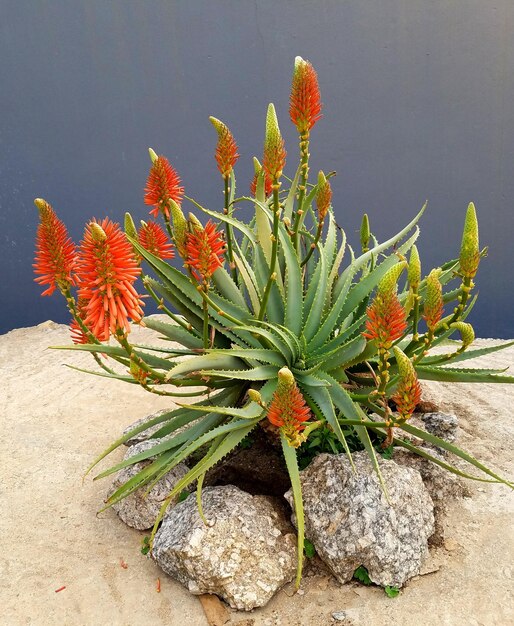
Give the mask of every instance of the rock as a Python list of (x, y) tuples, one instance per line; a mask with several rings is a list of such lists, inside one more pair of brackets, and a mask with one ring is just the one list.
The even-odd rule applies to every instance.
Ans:
[(439, 387), (430, 381), (421, 380), (420, 382), (422, 393), (420, 403), (416, 406), (416, 411), (421, 413), (430, 412), (434, 412), (439, 411), (441, 391)]
[(346, 619), (346, 613), (343, 611), (332, 612), (332, 618), (337, 621), (345, 621)]
[(266, 496), (253, 496), (231, 485), (204, 488), (202, 494), (203, 511), (209, 525), (204, 524), (199, 514), (195, 497), (190, 497), (168, 511), (154, 540), (152, 556), (164, 571), (182, 583), (194, 594), (212, 593), (218, 595), (236, 609), (249, 610), (266, 604), (276, 591), (295, 576), (297, 559), (296, 537), (286, 517), (284, 508), (279, 500)]
[[(418, 471), (398, 465), (393, 461), (378, 459), (381, 471), (389, 493), (390, 504), (386, 499), (366, 452), (352, 454), (358, 474), (353, 473), (347, 455), (319, 455), (301, 474), (302, 491), (304, 500), (306, 536), (312, 541), (318, 554), (341, 583), (351, 580), (355, 569), (362, 565), (366, 567), (372, 581), (381, 586), (401, 586), (410, 578), (418, 574), (428, 551), (427, 541), (434, 531), (433, 503)], [(292, 506), (292, 492), (288, 491), (285, 496)]]
[[(418, 470), (434, 504), (435, 530), (428, 543), (433, 546), (440, 546), (444, 541), (444, 517), (446, 513), (446, 502), (465, 496), (469, 493), (457, 476), (434, 463), (404, 448), (396, 447), (394, 451), (393, 460), (400, 465)], [(434, 448), (419, 446), (420, 450), (430, 454), (440, 460), (445, 461), (441, 453)]]
[[(177, 482), (184, 477), (188, 470), (187, 466), (183, 463), (179, 463), (160, 479), (146, 496), (147, 486), (142, 487), (113, 506), (119, 518), (129, 526), (141, 530), (146, 530), (153, 526), (164, 501)], [(109, 496), (134, 475), (152, 462), (152, 458), (130, 465), (118, 472), (107, 495)], [(162, 440), (156, 439), (149, 441), (143, 441), (129, 448), (124, 456), (125, 460), (150, 448)], [(176, 499), (170, 503), (172, 507)]]
[[(161, 423), (150, 427), (140, 432), (125, 442), (126, 447), (133, 446), (147, 440), (156, 432), (162, 428), (163, 424)], [(172, 409), (165, 409), (139, 419), (123, 430), (123, 435), (158, 416), (170, 411)]]
[[(394, 448), (393, 460), (400, 465), (418, 470), (429, 493), (435, 505), (436, 504), (443, 503), (447, 500), (465, 496), (467, 491), (457, 476), (429, 460), (406, 449), (399, 447)], [(447, 462), (440, 452), (433, 448), (419, 446), (420, 451), (425, 452), (438, 459), (444, 462)]]
[(448, 414), (440, 412), (433, 412), (431, 413), (425, 413), (421, 415), (421, 418), (427, 431), (440, 438), (452, 444), (457, 438), (458, 420), (456, 416), (452, 414)]
[(234, 485), (245, 491), (254, 495), (271, 495), (281, 497), (290, 486), (287, 470), (281, 451), (271, 446), (265, 433), (260, 428), (251, 433), (251, 445), (247, 448), (239, 447), (208, 472), (204, 482), (205, 486)]

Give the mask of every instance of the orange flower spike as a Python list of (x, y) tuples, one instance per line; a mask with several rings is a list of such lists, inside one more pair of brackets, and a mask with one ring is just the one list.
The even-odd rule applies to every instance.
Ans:
[(392, 267), (385, 275), (378, 287), (376, 296), (371, 305), (367, 310), (366, 332), (362, 334), (366, 339), (376, 340), (379, 346), (385, 349), (389, 349), (394, 341), (402, 336), (407, 327), (406, 314), (397, 296), (397, 282), (401, 273), (406, 266), (406, 262), (401, 262)]
[(278, 384), (268, 409), (267, 417), (270, 423), (276, 427), (281, 429), (291, 447), (297, 447), (301, 445), (306, 438), (302, 433), (306, 426), (305, 423), (309, 419), (311, 414), (304, 397), (299, 389), (292, 373), (286, 366), (278, 372)]
[(269, 104), (267, 112), (266, 123), (266, 128), (264, 148), (263, 165), (265, 172), (270, 178), (275, 183), (280, 177), (285, 166), (286, 152), (284, 146), (284, 141), (281, 135), (276, 114), (275, 109), (273, 104)]
[(223, 256), (225, 249), (225, 243), (222, 234), (217, 231), (214, 223), (209, 221), (203, 229), (198, 220), (192, 221), (190, 215), (190, 231), (187, 236), (186, 248), (187, 254), (187, 263), (192, 270), (195, 277), (199, 282), (208, 283), (216, 270), (223, 265)]
[(42, 199), (38, 198), (33, 201), (39, 210), (40, 220), (37, 231), (35, 263), (33, 265), (36, 276), (35, 282), (41, 285), (48, 285), (47, 289), (41, 294), (44, 296), (51, 295), (57, 287), (63, 294), (71, 286), (75, 284), (74, 272), (76, 265), (76, 248), (69, 235), (63, 222), (58, 219), (51, 205)]
[(147, 223), (143, 221), (138, 233), (138, 241), (143, 248), (155, 256), (159, 257), (160, 259), (173, 258), (174, 256), (173, 247), (165, 232), (158, 223), (151, 221)]
[(129, 318), (136, 322), (141, 321), (143, 303), (133, 285), (141, 271), (132, 247), (118, 225), (107, 218), (100, 223), (92, 221), (86, 227), (80, 248), (78, 269), (79, 285), (78, 297), (87, 301), (84, 311), (84, 323), (101, 342), (120, 329), (126, 333), (130, 331)]
[(322, 106), (317, 75), (311, 63), (305, 60), (300, 57), (296, 57), (294, 69), (293, 73), (289, 112), (291, 121), (296, 127), (300, 135), (307, 134), (322, 116), (321, 112)]
[(423, 317), (425, 320), (430, 331), (434, 331), (441, 319), (443, 312), (443, 303), (442, 286), (439, 279), (442, 270), (438, 268), (432, 270), (427, 278), (426, 296), (423, 309)]
[(145, 204), (155, 206), (150, 212), (156, 218), (161, 210), (167, 221), (170, 216), (169, 199), (173, 199), (179, 206), (184, 194), (184, 189), (181, 185), (181, 179), (166, 157), (162, 156), (158, 156), (153, 162), (150, 170), (145, 189), (145, 196), (144, 200)]
[(410, 359), (404, 352), (397, 347), (393, 348), (397, 363), (399, 372), (399, 380), (396, 391), (392, 398), (396, 405), (400, 420), (404, 421), (410, 418), (416, 407), (421, 400), (421, 387), (416, 372)]
[(209, 119), (218, 134), (218, 141), (215, 156), (219, 170), (223, 178), (229, 178), (233, 168), (239, 157), (237, 151), (238, 147), (232, 134), (228, 127), (222, 122), (216, 118), (211, 116)]

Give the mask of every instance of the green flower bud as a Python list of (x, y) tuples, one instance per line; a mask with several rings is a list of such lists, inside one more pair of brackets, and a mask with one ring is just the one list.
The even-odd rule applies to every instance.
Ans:
[(460, 253), (460, 269), (463, 276), (467, 278), (473, 278), (476, 274), (478, 267), (480, 258), (478, 225), (474, 203), (470, 203), (467, 210)]
[(370, 231), (369, 219), (367, 214), (364, 214), (362, 220), (360, 230), (360, 241), (363, 252), (368, 251), (369, 247), (369, 242), (371, 234)]
[(154, 163), (157, 161), (158, 157), (158, 156), (155, 151), (151, 148), (149, 148), (149, 153), (152, 163)]
[(126, 212), (125, 214), (124, 223), (125, 234), (133, 239), (137, 239), (137, 232), (135, 226), (135, 225), (131, 216), (130, 213)]
[(469, 323), (461, 322), (455, 322), (450, 325), (450, 327), (459, 331), (460, 333), (463, 345), (462, 350), (472, 344), (475, 339), (475, 335), (473, 327)]
[(410, 286), (414, 292), (417, 292), (421, 278), (421, 266), (419, 254), (417, 247), (414, 244), (411, 249), (409, 262), (408, 273), (408, 281)]

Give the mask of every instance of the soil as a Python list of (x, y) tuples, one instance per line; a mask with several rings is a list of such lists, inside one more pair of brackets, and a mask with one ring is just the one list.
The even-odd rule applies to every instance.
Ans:
[[(6, 449), (0, 457), (0, 505), (0, 585), (2, 601), (0, 623), (8, 626), (35, 625), (206, 626), (208, 622), (199, 599), (171, 579), (139, 551), (145, 533), (126, 527), (111, 510), (97, 514), (110, 482), (82, 480), (87, 465), (132, 422), (159, 409), (171, 406), (170, 400), (149, 394), (139, 387), (83, 374), (64, 365), (94, 369), (95, 363), (88, 354), (50, 350), (47, 346), (70, 344), (66, 327), (47, 321), (35, 327), (15, 330), (0, 337), (2, 388), (1, 428)], [(299, 593), (294, 594), (291, 584), (279, 592), (266, 607), (246, 614), (226, 611), (211, 622), (248, 626), (326, 626), (332, 624), (380, 626), (440, 626), (503, 626), (514, 623), (514, 538), (512, 530), (513, 493), (503, 486), (468, 481), (471, 497), (448, 503), (444, 545), (432, 551), (423, 574), (410, 581), (397, 598), (387, 598), (383, 590), (354, 583), (340, 586), (315, 561), (307, 570)], [(505, 476), (514, 477), (512, 408), (514, 404), (514, 385), (483, 385), (428, 383), (442, 410), (457, 413), (461, 430), (456, 443)], [(482, 366), (514, 366), (514, 347), (480, 359)], [(138, 328), (133, 335), (143, 343), (147, 331)], [(332, 613), (345, 611), (345, 622), (333, 620)], [(123, 449), (112, 455), (112, 464), (121, 457)], [(481, 347), (492, 340), (477, 340)]]

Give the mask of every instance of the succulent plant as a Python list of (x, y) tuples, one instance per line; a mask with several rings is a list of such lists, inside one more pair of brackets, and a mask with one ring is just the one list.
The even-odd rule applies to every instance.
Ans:
[[(202, 482), (207, 471), (238, 446), (252, 430), (263, 427), (281, 445), (292, 484), (298, 529), (299, 562), (297, 584), (301, 575), (304, 538), (303, 510), (297, 456), (313, 431), (329, 432), (350, 457), (356, 445), (366, 450), (387, 495), (377, 459), (382, 449), (392, 444), (406, 448), (460, 476), (513, 486), (461, 449), (408, 423), (420, 396), (419, 379), (459, 382), (513, 383), (514, 379), (497, 370), (445, 367), (513, 344), (468, 350), (475, 336), (466, 320), (477, 298), (469, 298), (481, 255), (475, 209), (469, 204), (460, 256), (431, 271), (423, 280), (417, 247), (418, 224), (425, 207), (398, 233), (380, 244), (370, 230), (370, 220), (365, 214), (360, 233), (361, 253), (356, 255), (334, 217), (330, 174), (320, 173), (314, 183), (309, 183), (309, 142), (312, 129), (322, 115), (317, 76), (310, 62), (296, 58), (289, 114), (299, 133), (299, 165), (292, 179), (285, 177), (286, 153), (274, 106), (268, 108), (262, 165), (256, 158), (252, 195), (237, 196), (234, 169), (238, 156), (233, 135), (226, 124), (211, 116), (218, 138), (215, 156), (224, 186), (225, 200), (222, 212), (207, 208), (185, 195), (179, 176), (165, 157), (150, 151), (152, 163), (144, 198), (154, 216), (160, 216), (183, 264), (183, 270), (168, 263), (170, 244), (162, 228), (143, 222), (139, 235), (129, 214), (125, 219), (125, 235), (109, 220), (88, 223), (81, 247), (76, 251), (48, 202), (36, 200), (41, 216), (36, 263), (37, 281), (63, 293), (73, 316), (74, 345), (62, 348), (92, 352), (100, 368), (98, 374), (137, 385), (157, 395), (196, 398), (129, 431), (98, 457), (90, 469), (117, 447), (151, 425), (160, 427), (152, 436), (155, 446), (100, 473), (99, 479), (142, 460), (153, 460), (108, 498), (109, 507), (142, 486), (149, 490), (173, 466), (192, 456), (199, 459), (168, 496), (155, 530), (169, 502), (195, 480), (200, 514)], [(169, 319), (143, 318), (141, 323), (172, 344), (168, 347), (130, 344), (128, 318), (140, 323), (142, 302), (133, 286), (143, 262), (154, 276), (142, 274), (143, 285)], [(405, 433), (441, 447), (481, 472), (477, 477), (411, 444)], [(456, 333), (462, 338), (448, 354), (432, 354), (428, 350), (449, 341)], [(234, 208), (248, 204), (254, 207), (254, 216), (248, 224), (234, 216)], [(185, 200), (210, 219), (204, 226), (196, 215), (182, 212)], [(125, 374), (111, 368), (102, 355), (124, 366)], [(451, 314), (443, 318), (443, 307), (455, 305)], [(106, 343), (112, 335), (118, 344)]]

